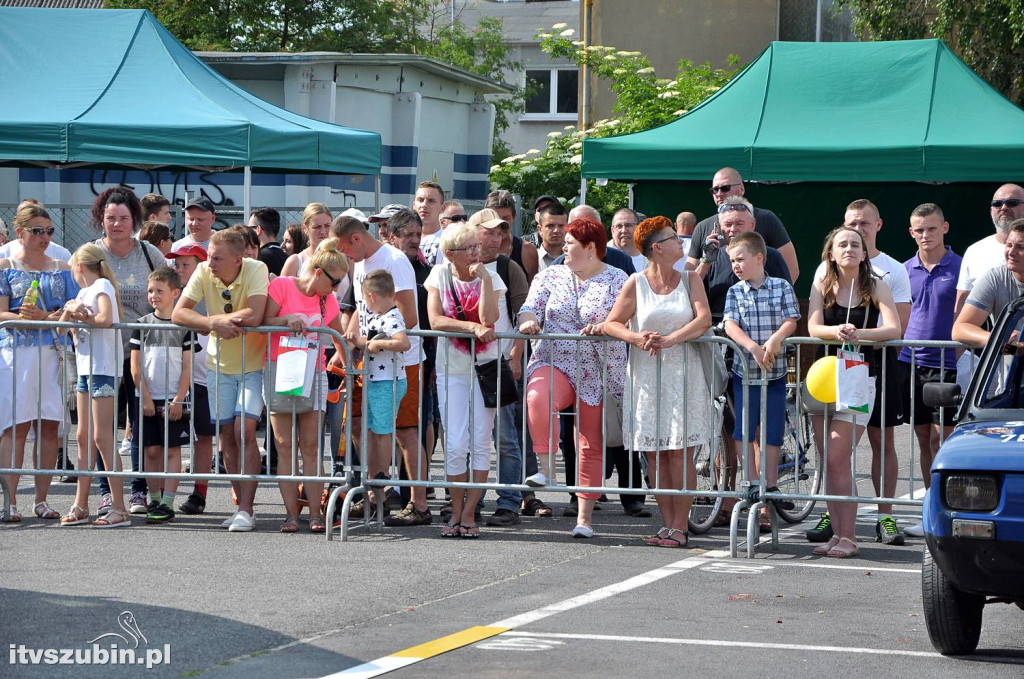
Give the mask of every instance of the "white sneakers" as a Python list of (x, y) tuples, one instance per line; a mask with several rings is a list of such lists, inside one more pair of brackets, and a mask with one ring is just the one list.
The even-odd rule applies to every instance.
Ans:
[(254, 516), (244, 511), (240, 510), (233, 514), (220, 524), (222, 528), (226, 528), (230, 532), (249, 532), (253, 530), (255, 526), (255, 521)]
[(572, 530), (571, 534), (573, 538), (581, 539), (588, 539), (594, 537), (594, 532), (592, 528), (578, 523)]
[(544, 473), (539, 472), (530, 476), (525, 479), (525, 484), (532, 487), (542, 487), (547, 485), (547, 479)]

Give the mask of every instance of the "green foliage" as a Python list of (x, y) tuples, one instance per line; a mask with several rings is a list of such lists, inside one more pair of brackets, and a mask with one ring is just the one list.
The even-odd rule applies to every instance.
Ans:
[(839, 0), (837, 9), (847, 5), (853, 10), (856, 29), (872, 40), (895, 40), (924, 38), (930, 35), (942, 39), (970, 67), (990, 84), (1018, 106), (1024, 106), (1024, 0), (866, 0)]
[[(567, 204), (579, 197), (583, 138), (597, 138), (640, 131), (670, 122), (682, 115), (722, 87), (737, 73), (737, 58), (730, 56), (730, 70), (716, 69), (709, 64), (696, 65), (686, 60), (680, 60), (677, 77), (673, 80), (657, 79), (648, 59), (639, 52), (620, 51), (610, 46), (583, 46), (582, 42), (570, 39), (574, 31), (559, 23), (549, 32), (540, 33), (542, 49), (553, 57), (568, 59), (608, 83), (616, 98), (613, 118), (597, 121), (584, 131), (568, 125), (563, 132), (552, 132), (544, 149), (532, 149), (523, 154), (508, 157), (491, 167), (491, 183), (521, 196), (524, 205), (530, 205), (537, 196), (551, 193)], [(599, 187), (594, 180), (587, 180), (587, 203), (598, 209), (607, 224), (615, 210), (627, 204), (627, 184), (612, 182)]]

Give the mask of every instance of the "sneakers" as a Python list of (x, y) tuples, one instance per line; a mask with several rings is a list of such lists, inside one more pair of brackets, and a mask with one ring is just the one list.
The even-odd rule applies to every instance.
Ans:
[(142, 515), (148, 513), (147, 493), (143, 492), (133, 492), (130, 497), (129, 502), (129, 513), (136, 515)]
[(385, 493), (384, 502), (387, 509), (392, 510), (402, 510), (403, 506), (401, 502), (401, 497), (399, 493), (391, 487)]
[(905, 541), (903, 536), (899, 532), (894, 518), (889, 515), (881, 515), (876, 524), (875, 529), (877, 542), (881, 542), (885, 544), (904, 545)]
[(229, 529), (236, 516), (238, 512), (232, 514), (220, 524), (220, 528)]
[(525, 479), (525, 484), (532, 487), (542, 487), (547, 485), (547, 479), (544, 473), (539, 472), (530, 476)]
[(150, 524), (157, 524), (166, 523), (174, 519), (175, 513), (173, 509), (167, 505), (153, 501), (149, 505), (146, 517), (146, 522)]
[(572, 530), (571, 533), (572, 537), (578, 539), (588, 539), (594, 537), (594, 532), (592, 528), (578, 523)]
[(834, 536), (834, 532), (831, 526), (831, 521), (829, 513), (825, 512), (821, 517), (817, 525), (812, 529), (807, 531), (805, 535), (808, 541), (817, 543), (828, 542)]
[(486, 526), (501, 527), (507, 527), (519, 524), (521, 520), (519, 514), (508, 509), (498, 508), (493, 515), (489, 516), (486, 521)]
[(643, 502), (636, 502), (625, 505), (623, 508), (623, 513), (629, 516), (640, 518), (647, 518), (652, 516), (651, 510), (645, 506)]
[(904, 534), (911, 537), (924, 537), (923, 523), (919, 522), (912, 526), (908, 527), (903, 530)]
[(110, 493), (104, 493), (101, 497), (100, 503), (97, 510), (97, 515), (101, 517), (106, 515), (112, 509), (112, 497)]
[(122, 439), (119, 449), (119, 453), (123, 456), (129, 456), (131, 451), (131, 439), (127, 436)]
[(253, 517), (243, 510), (239, 510), (233, 517), (228, 527), (228, 532), (249, 532), (253, 530), (255, 525)]
[(189, 515), (194, 515), (203, 513), (205, 509), (206, 503), (205, 498), (201, 495), (197, 493), (193, 493), (188, 496), (184, 502), (180, 504), (178, 509), (184, 514)]
[(417, 510), (410, 501), (398, 514), (391, 516), (387, 516), (384, 520), (384, 525), (392, 527), (427, 525), (432, 523), (432, 515), (429, 508), (424, 511)]

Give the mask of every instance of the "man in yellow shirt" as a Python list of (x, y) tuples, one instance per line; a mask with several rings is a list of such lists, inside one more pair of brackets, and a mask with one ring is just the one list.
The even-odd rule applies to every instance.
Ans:
[[(262, 388), (267, 336), (259, 333), (246, 333), (244, 328), (260, 326), (267, 302), (268, 276), (266, 266), (259, 260), (243, 258), (245, 243), (243, 237), (236, 232), (222, 231), (214, 234), (210, 241), (207, 261), (200, 264), (181, 295), (172, 316), (173, 322), (213, 335), (208, 347), (206, 363), (209, 370), (208, 391), (211, 419), (220, 426), (220, 443), (228, 473), (258, 474), (260, 470), (260, 455), (255, 436), (256, 425), (264, 407)], [(238, 511), (222, 525), (232, 532), (248, 532), (254, 528), (253, 505), (257, 483), (253, 482), (231, 482), (238, 496)], [(194, 308), (200, 301), (204, 302), (207, 316), (196, 312)]]

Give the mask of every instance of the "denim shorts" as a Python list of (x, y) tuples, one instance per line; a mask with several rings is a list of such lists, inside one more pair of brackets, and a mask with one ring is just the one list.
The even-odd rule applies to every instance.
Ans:
[(104, 375), (79, 375), (78, 380), (75, 387), (75, 391), (79, 393), (89, 393), (91, 384), (91, 394), (93, 398), (108, 397), (113, 397), (117, 395), (115, 384), (116, 377)]
[(259, 420), (264, 409), (263, 388), (263, 371), (259, 370), (237, 375), (209, 372), (207, 385), (211, 422), (223, 425), (229, 424), (244, 413), (249, 419)]
[(401, 402), (407, 391), (407, 382), (404, 378), (393, 381), (369, 381), (367, 385), (368, 416), (369, 414), (368, 429), (374, 433), (382, 435), (393, 433), (395, 429), (397, 405)]
[[(786, 378), (784, 376), (768, 382), (766, 416), (767, 420), (766, 441), (767, 445), (782, 446), (784, 434), (786, 398)], [(760, 417), (761, 393), (761, 385), (750, 385), (748, 394), (744, 394), (743, 381), (734, 374), (732, 381), (735, 412), (745, 414), (748, 422), (748, 434), (752, 442), (760, 441), (757, 435)], [(734, 440), (742, 441), (743, 418), (737, 416), (733, 433)], [(749, 395), (749, 401), (745, 402), (743, 397)]]

